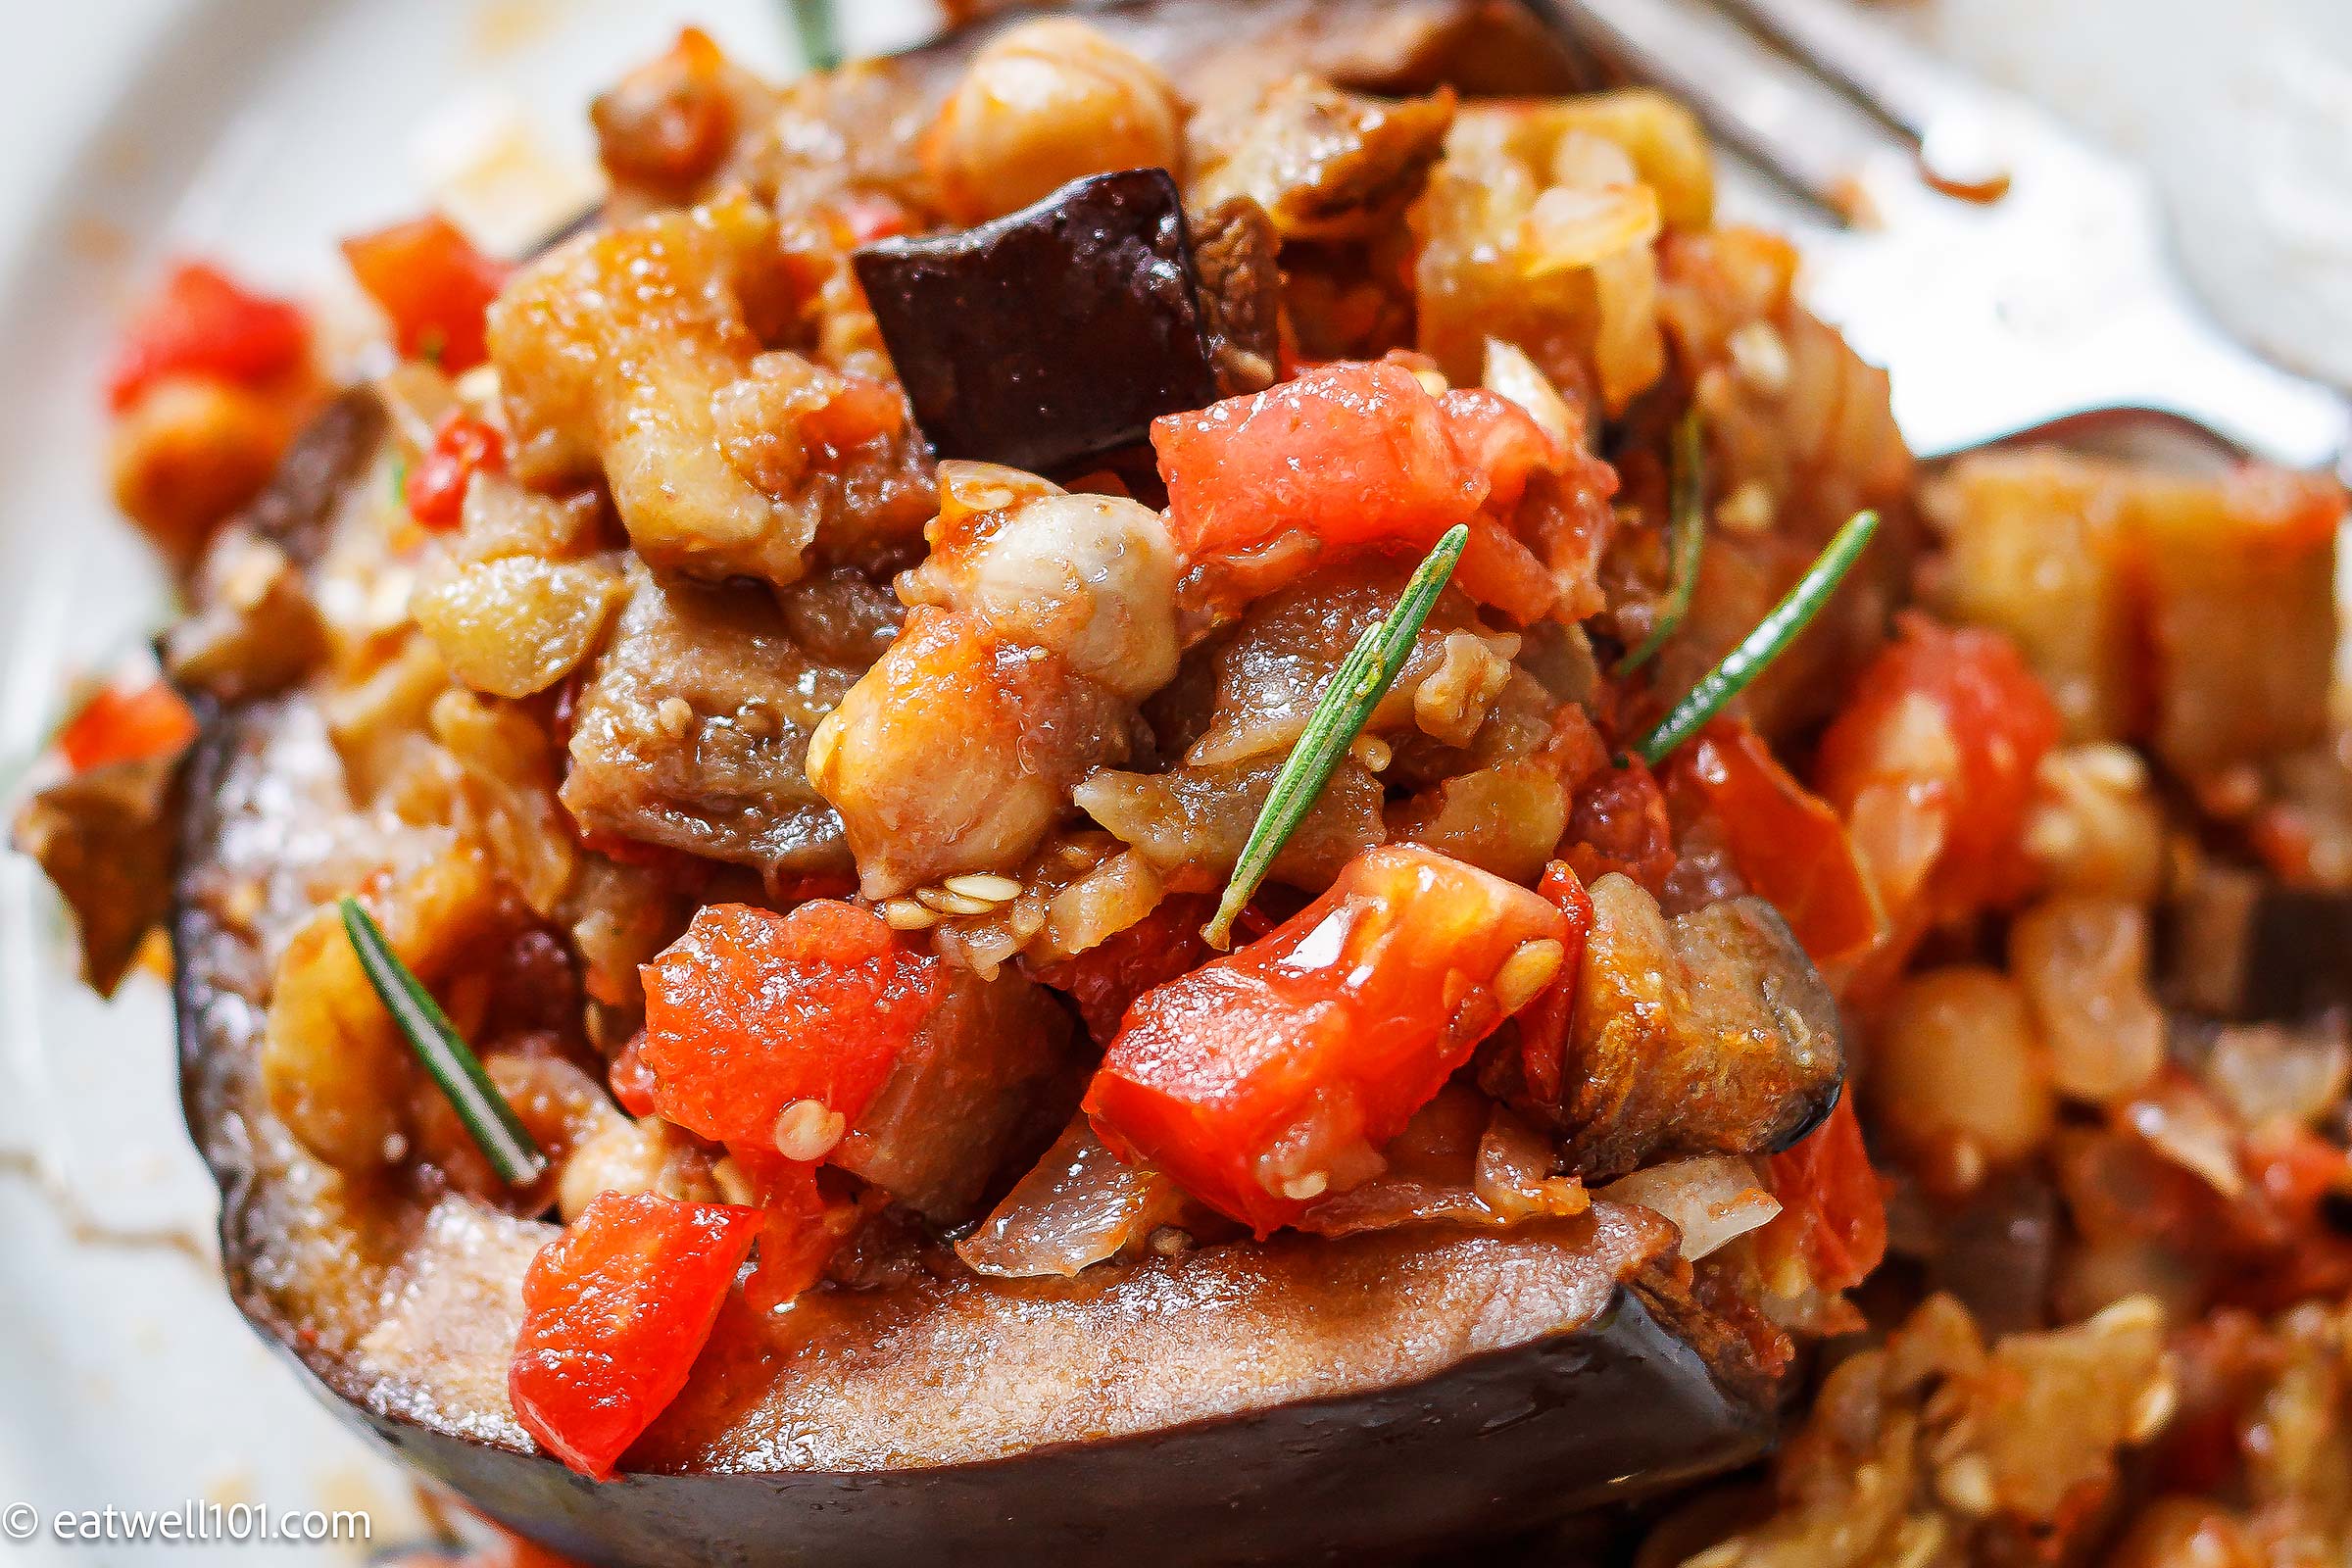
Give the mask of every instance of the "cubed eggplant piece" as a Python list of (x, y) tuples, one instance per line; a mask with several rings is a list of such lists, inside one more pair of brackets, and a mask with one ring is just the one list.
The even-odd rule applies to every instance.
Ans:
[(1031, 208), (970, 230), (941, 237), (882, 242), (858, 252), (857, 270), (922, 428), (940, 457), (998, 463), (1039, 473), (1060, 474), (1145, 440), (1153, 417), (1213, 403), (1219, 391), (1212, 347), (1200, 309), (1199, 275), (1176, 180), (1164, 170), (1134, 170), (1078, 180)]
[(2249, 1019), (2301, 1022), (2328, 1010), (2352, 1007), (2352, 893), (2265, 886), (2252, 910), (2244, 956), (2238, 1014)]

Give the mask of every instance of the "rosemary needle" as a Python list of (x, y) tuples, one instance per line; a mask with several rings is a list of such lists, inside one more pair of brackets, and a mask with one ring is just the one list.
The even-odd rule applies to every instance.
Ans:
[(817, 71), (832, 71), (844, 63), (833, 0), (787, 0), (794, 28), (810, 68)]
[(1734, 700), (1802, 633), (1834, 594), (1874, 536), (1880, 522), (1877, 513), (1865, 511), (1850, 518), (1772, 612), (1670, 710), (1634, 748), (1649, 765), (1656, 766)]
[(1706, 515), (1705, 505), (1706, 471), (1703, 424), (1696, 407), (1688, 410), (1674, 431), (1667, 520), (1671, 581), (1652, 627), (1642, 641), (1619, 660), (1613, 673), (1621, 679), (1639, 669), (1657, 654), (1682, 626), (1695, 594), (1705, 540)]
[(380, 927), (357, 901), (347, 896), (338, 901), (341, 917), (364, 973), (423, 1066), (448, 1099), (467, 1132), (503, 1181), (514, 1187), (527, 1186), (545, 1173), (548, 1161), (466, 1042), (420, 981), (392, 949)]
[(1313, 807), (1337, 767), (1401, 671), (1418, 635), (1467, 545), (1468, 527), (1459, 523), (1445, 534), (1412, 574), (1392, 612), (1366, 630), (1326, 687), (1278, 775), (1239, 859), (1213, 918), (1203, 930), (1204, 937), (1220, 951), (1230, 945), (1232, 924), (1261, 884), (1280, 852)]

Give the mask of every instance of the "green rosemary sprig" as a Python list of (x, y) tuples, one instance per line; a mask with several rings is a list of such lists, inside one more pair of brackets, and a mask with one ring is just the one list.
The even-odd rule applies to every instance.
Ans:
[(1618, 661), (1613, 673), (1621, 679), (1639, 669), (1657, 654), (1683, 624), (1695, 594), (1705, 540), (1705, 501), (1706, 479), (1704, 432), (1698, 410), (1694, 406), (1679, 420), (1673, 435), (1667, 526), (1670, 561), (1670, 586), (1647, 636)]
[(794, 28), (811, 70), (832, 71), (844, 63), (833, 0), (787, 0)]
[(1636, 746), (1636, 751), (1653, 767), (1705, 725), (1794, 642), (1836, 591), (1877, 532), (1879, 515), (1866, 510), (1847, 521), (1821, 555), (1767, 616), (1704, 677)]
[(423, 1066), (450, 1102), (464, 1126), (502, 1180), (514, 1187), (528, 1186), (547, 1171), (547, 1159), (473, 1053), (419, 979), (396, 955), (378, 924), (357, 901), (347, 896), (338, 901), (342, 920), (363, 971)]
[(1409, 579), (1393, 612), (1367, 629), (1326, 686), (1273, 786), (1203, 937), (1221, 951), (1230, 945), (1232, 923), (1257, 890), (1280, 852), (1313, 807), (1338, 766), (1402, 669), (1418, 635), (1467, 545), (1468, 527), (1458, 524), (1442, 537)]

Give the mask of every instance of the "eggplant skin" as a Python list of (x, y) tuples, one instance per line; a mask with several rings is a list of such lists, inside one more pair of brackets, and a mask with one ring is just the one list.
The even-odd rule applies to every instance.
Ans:
[(458, 1490), (488, 1514), (583, 1562), (663, 1568), (725, 1562), (1018, 1565), (1386, 1562), (1449, 1544), (1512, 1534), (1746, 1462), (1768, 1447), (1768, 1420), (1724, 1398), (1697, 1353), (1663, 1327), (1633, 1292), (1620, 1292), (1604, 1318), (1582, 1332), (1465, 1361), (1440, 1377), (1359, 1397), (1307, 1401), (1116, 1442), (1063, 1445), (998, 1461), (892, 1474), (632, 1475), (599, 1486), (539, 1459), (378, 1416), (367, 1423), (408, 1461)]

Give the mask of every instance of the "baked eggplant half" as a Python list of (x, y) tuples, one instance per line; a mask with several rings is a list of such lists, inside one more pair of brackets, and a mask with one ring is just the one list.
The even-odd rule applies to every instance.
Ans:
[[(1591, 603), (1615, 477), (1585, 445), (1611, 391), (1493, 342), (1478, 392), (1453, 340), (1383, 358), (1400, 244), (1466, 94), (1566, 91), (1574, 65), (1519, 7), (1488, 0), (1163, 0), (1085, 8), (1081, 34), (996, 16), (926, 49), (774, 94), (692, 37), (598, 104), (613, 208), (514, 276), (485, 322), (497, 403), (417, 364), (328, 407), (256, 504), (216, 538), (165, 659), (205, 718), (180, 787), (171, 923), (187, 1124), (220, 1187), (222, 1263), (238, 1307), (339, 1411), (506, 1527), (597, 1565), (1391, 1561), (1547, 1531), (1747, 1463), (1770, 1447), (1798, 1340), (1856, 1279), (1811, 1266), (1808, 1148), (1846, 1138), (1838, 1011), (1796, 932), (1711, 849), (1696, 881), (1669, 879), (1684, 807), (1598, 731)], [(526, 1374), (574, 1237), (613, 1200), (737, 1232), (666, 1383), (621, 1431), (577, 1442)], [(1020, 329), (996, 239), (1084, 284), (1052, 296), (1068, 343), (1129, 254), (1154, 363), (1087, 363), (1055, 394), (1086, 407), (1086, 377), (1138, 376), (1078, 440), (956, 405), (958, 462), (898, 391)], [(1077, 114), (1099, 88), (1185, 106), (1192, 145), (1032, 191), (1066, 149), (922, 135), (1001, 51), (1073, 51)], [(1401, 636), (1391, 682), (1218, 957), (1200, 933), (1325, 678), (1378, 626)], [(1542, 121), (1603, 208), (1635, 177), (1688, 181), (1696, 132), (1646, 99)], [(1344, 516), (1273, 477), (1258, 509), (1215, 487), (1271, 460), (1247, 432), (1367, 446), (1320, 456), (1366, 486)], [(863, 300), (897, 273), (842, 239), (910, 229), (935, 292), (981, 302), (942, 334), (914, 301)], [(1483, 541), (1454, 586), (1411, 600), (1427, 517), (1454, 507)], [(471, 1092), (407, 1054), (437, 1029), (480, 1046)], [(1156, 444), (1166, 514), (1114, 480)], [(1780, 1189), (1798, 1211), (1774, 1264), (1755, 1250)], [(521, 1138), (501, 1155), (466, 1095), (503, 1102)], [(1595, 308), (1589, 277), (1554, 302), (1576, 337)], [(801, 201), (849, 218), (813, 232), (775, 222)], [(1520, 158), (1492, 122), (1458, 155)], [(1327, 531), (1329, 559), (1284, 546), (1276, 527)], [(1675, 210), (1703, 220), (1703, 164)], [(449, 500), (429, 518), (413, 465)]]
[[(1780, 1394), (1740, 1330), (1691, 1298), (1670, 1225), (1649, 1209), (1597, 1200), (1582, 1214), (1493, 1230), (1417, 1225), (1330, 1238), (1298, 1234), (1098, 1263), (1069, 1279), (1004, 1280), (932, 1260), (886, 1285), (813, 1293), (774, 1316), (731, 1301), (677, 1401), (631, 1449), (625, 1475), (592, 1482), (536, 1448), (507, 1394), (526, 1269), (557, 1227), (464, 1194), (333, 1170), (294, 1136), (264, 1087), (263, 1058), (272, 968), (324, 867), (373, 851), (319, 706), (296, 693), (217, 709), (189, 764), (172, 927), (184, 1111), (220, 1188), (223, 1272), (240, 1310), (338, 1412), (504, 1525), (582, 1561), (622, 1567), (721, 1561), (1185, 1563), (1398, 1560), (1457, 1543), (1510, 1536), (1747, 1463), (1770, 1445)], [(250, 527), (325, 526), (354, 493), (382, 485), (381, 422), (355, 396), (307, 435)]]

